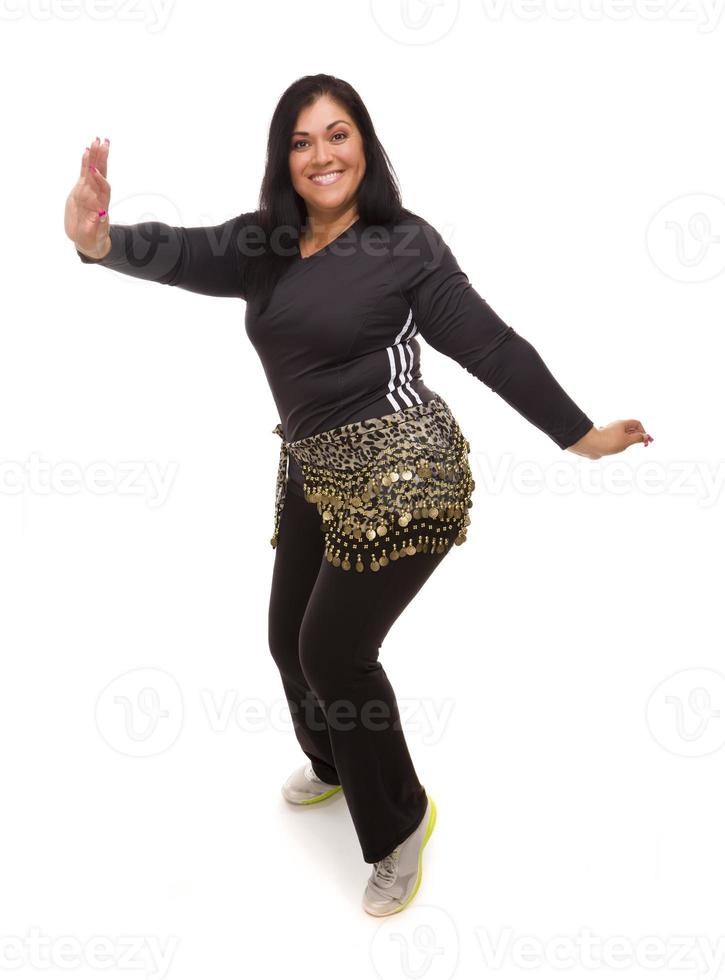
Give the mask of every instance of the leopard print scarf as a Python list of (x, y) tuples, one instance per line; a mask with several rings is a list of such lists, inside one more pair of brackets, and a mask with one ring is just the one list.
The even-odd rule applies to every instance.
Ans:
[(470, 446), (446, 402), (437, 394), (432, 400), (390, 414), (350, 423), (287, 443), (280, 423), (273, 430), (282, 440), (276, 486), (275, 519), (271, 545), (276, 548), (286, 493), (288, 452), (292, 453), (303, 473), (305, 500), (316, 505), (323, 522), (325, 557), (335, 568), (377, 571), (404, 556), (419, 552), (442, 553), (452, 540), (456, 546), (465, 542), (474, 485), (468, 458)]

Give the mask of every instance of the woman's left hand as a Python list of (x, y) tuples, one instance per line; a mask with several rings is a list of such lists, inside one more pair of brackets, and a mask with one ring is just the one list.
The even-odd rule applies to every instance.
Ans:
[(567, 450), (594, 460), (606, 455), (617, 454), (635, 443), (643, 443), (645, 448), (654, 438), (646, 432), (641, 422), (636, 419), (616, 420), (603, 427), (593, 426), (584, 436), (571, 446), (567, 447)]

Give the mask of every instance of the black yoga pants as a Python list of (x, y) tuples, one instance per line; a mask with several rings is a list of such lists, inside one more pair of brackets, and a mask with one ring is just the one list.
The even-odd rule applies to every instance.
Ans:
[[(300, 485), (290, 479), (282, 513), (274, 562), (268, 616), (269, 649), (278, 667), (299, 744), (322, 780), (342, 787), (366, 863), (375, 863), (411, 834), (423, 818), (427, 805), (426, 793), (417, 776), (402, 729), (394, 691), (378, 658), (381, 645), (392, 624), (452, 548), (456, 530), (448, 531), (449, 547), (441, 553), (421, 552), (401, 558), (378, 571), (335, 568), (325, 557), (321, 518), (316, 505), (305, 500)], [(441, 533), (440, 521), (428, 521), (430, 535)], [(416, 605), (420, 616), (431, 616), (433, 607)]]

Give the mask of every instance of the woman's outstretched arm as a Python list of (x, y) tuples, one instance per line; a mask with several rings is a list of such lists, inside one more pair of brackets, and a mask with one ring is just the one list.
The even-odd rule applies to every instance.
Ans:
[(650, 438), (638, 420), (621, 421), (598, 428), (557, 381), (534, 346), (503, 321), (473, 287), (440, 234), (425, 220), (416, 215), (396, 226), (391, 249), (391, 260), (399, 286), (409, 303), (420, 334), (431, 346), (454, 359), (554, 441), (559, 447), (593, 459), (622, 449), (635, 442), (648, 442)]
[(95, 140), (83, 155), (79, 179), (66, 201), (65, 230), (82, 262), (102, 265), (131, 276), (208, 295), (245, 298), (242, 289), (242, 254), (238, 243), (242, 228), (253, 221), (255, 212), (243, 213), (215, 226), (179, 227), (156, 221), (149, 221), (131, 225), (109, 224), (110, 185), (107, 178), (108, 144)]

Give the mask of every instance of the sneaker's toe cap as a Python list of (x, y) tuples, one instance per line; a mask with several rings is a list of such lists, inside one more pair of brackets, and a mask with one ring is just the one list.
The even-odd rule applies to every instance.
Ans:
[(398, 899), (391, 896), (384, 897), (366, 887), (362, 901), (362, 905), (365, 911), (372, 915), (378, 916), (382, 916), (394, 913), (401, 909), (402, 904)]

